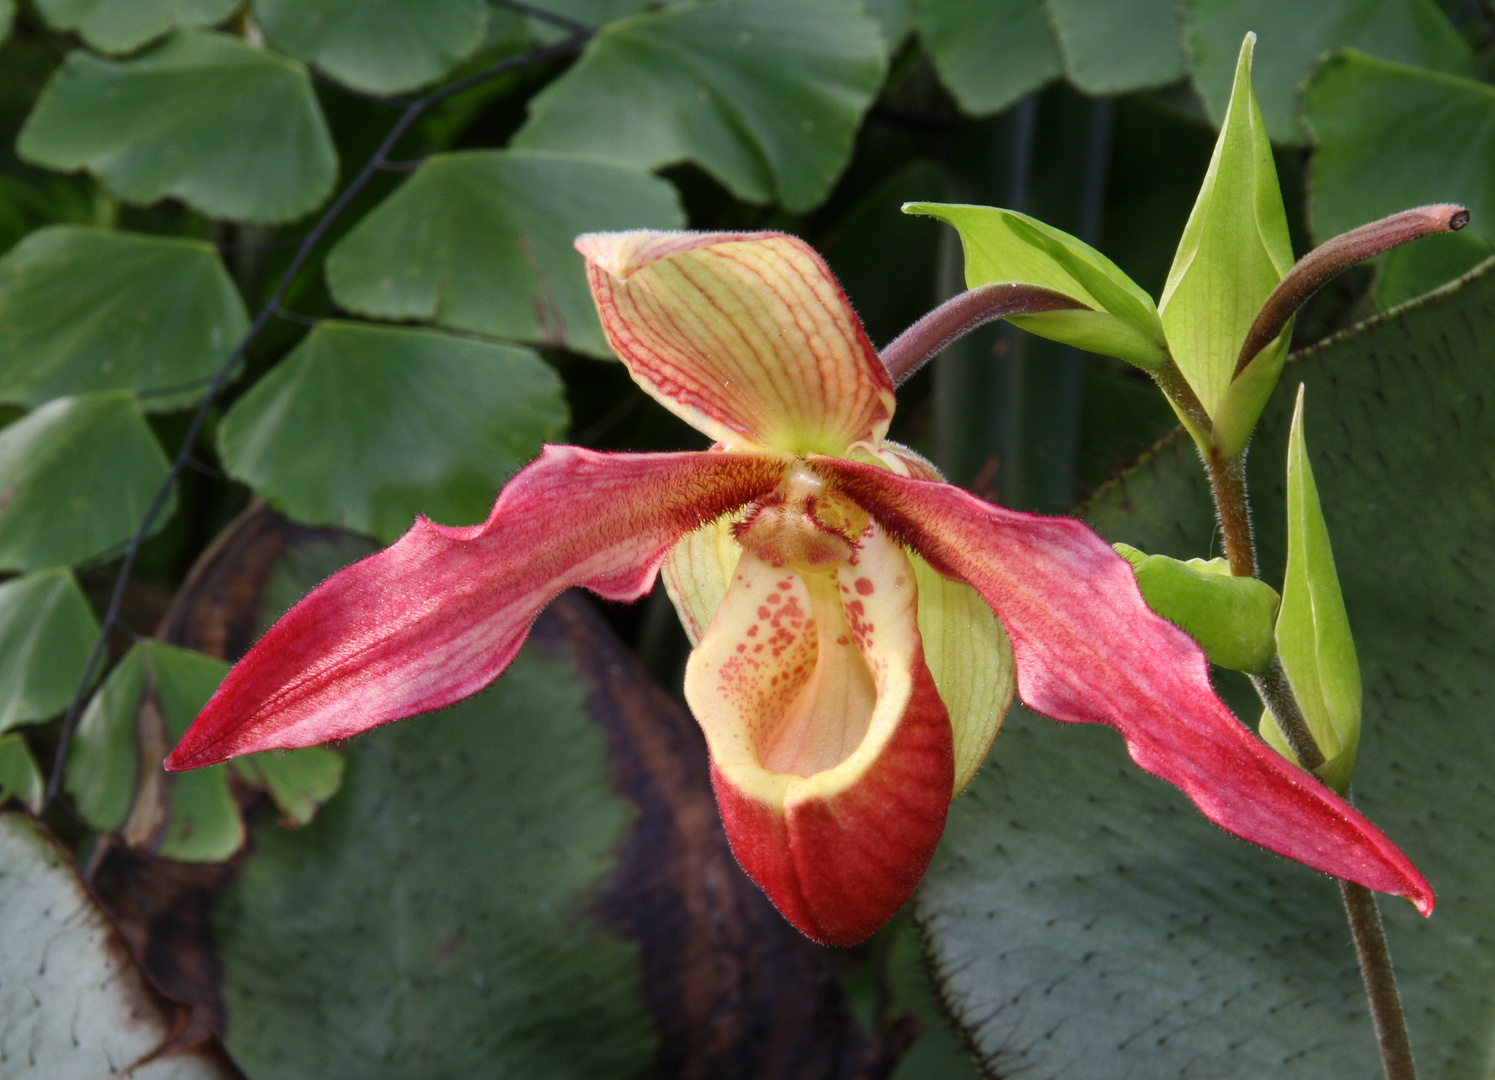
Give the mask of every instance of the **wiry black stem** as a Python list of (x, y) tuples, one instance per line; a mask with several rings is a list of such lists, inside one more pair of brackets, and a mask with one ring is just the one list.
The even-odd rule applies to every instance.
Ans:
[[(373, 155), (303, 239), (273, 293), (214, 376), (193, 415), (167, 475), (127, 544), (100, 630), (76, 690), (64, 714), (57, 748), (50, 772), (45, 803), (50, 806), (60, 790), (66, 759), (84, 701), (102, 662), (110, 632), (119, 625), (120, 608), (140, 550), (189, 459), (210, 408), (250, 346), (281, 309), (284, 299), (315, 249), (358, 194), (381, 169), (398, 143), (422, 116), (441, 102), (516, 68), (560, 59), (577, 53), (596, 33), (590, 28), (564, 20), (574, 31), (560, 42), (506, 58), (407, 103)], [(510, 4), (538, 17), (542, 13), (525, 5)]]

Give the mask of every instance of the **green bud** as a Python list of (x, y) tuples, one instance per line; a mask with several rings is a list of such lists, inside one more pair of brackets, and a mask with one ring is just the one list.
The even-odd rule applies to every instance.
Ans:
[(1255, 578), (1233, 576), (1225, 559), (1180, 561), (1165, 556), (1145, 554), (1124, 544), (1115, 544), (1114, 549), (1132, 564), (1142, 596), (1153, 611), (1181, 628), (1201, 645), (1212, 664), (1254, 674), (1266, 669), (1276, 652), (1273, 624), (1278, 608), (1278, 594), (1269, 586)]
[(1104, 255), (1074, 237), (1023, 214), (999, 208), (954, 204), (910, 203), (903, 206), (905, 213), (929, 215), (957, 228), (965, 251), (965, 271), (967, 288), (1007, 282), (1035, 285), (1070, 296), (1090, 310), (1066, 310), (1010, 317), (1012, 323), (1032, 333), (1093, 352), (1114, 356), (1154, 373), (1166, 358), (1163, 325), (1151, 298)]
[[(1287, 469), (1288, 558), (1275, 634), (1280, 658), (1307, 724), (1326, 760), (1316, 772), (1329, 785), (1342, 794), (1350, 787), (1361, 722), (1361, 683), (1355, 648), (1341, 593), (1329, 539), (1309, 461), (1303, 430), (1304, 387), (1300, 386), (1290, 433)], [(1287, 757), (1294, 758), (1273, 717), (1264, 713), (1260, 727), (1263, 737)]]
[(1273, 349), (1285, 349), (1292, 325), (1257, 360), (1260, 376), (1240, 394), (1229, 396), (1241, 347), (1258, 311), (1293, 263), (1286, 218), (1266, 128), (1252, 88), (1251, 65), (1255, 36), (1247, 33), (1239, 55), (1231, 98), (1205, 179), (1179, 245), (1159, 305), (1169, 349), (1208, 414), (1227, 427), (1230, 444), (1243, 448), (1264, 402), (1259, 383), (1274, 382), (1282, 360), (1265, 355)]

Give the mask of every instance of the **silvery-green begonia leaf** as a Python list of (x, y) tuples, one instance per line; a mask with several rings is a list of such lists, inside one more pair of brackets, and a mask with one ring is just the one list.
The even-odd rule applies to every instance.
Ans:
[(1030, 332), (1092, 351), (1116, 356), (1149, 371), (1155, 370), (1164, 358), (1164, 329), (1150, 297), (1106, 257), (1078, 239), (1019, 212), (997, 208), (954, 204), (908, 203), (903, 211), (938, 218), (959, 230), (965, 253), (965, 277), (968, 288), (999, 282), (1018, 282), (1036, 285), (1068, 295), (1092, 310), (1059, 311), (1011, 317), (1010, 322)]
[(126, 202), (146, 204), (171, 196), (213, 218), (268, 224), (293, 220), (313, 210), (330, 192), (337, 172), (336, 152), (305, 68), (299, 63), (224, 34), (183, 30), (154, 48), (126, 60), (105, 60), (80, 49), (71, 53), (44, 88), (17, 141), (17, 152), (28, 162), (59, 170), (87, 169)]
[[(1231, 101), (1197, 200), (1183, 233), (1158, 306), (1173, 356), (1207, 412), (1219, 423), (1245, 336), (1260, 308), (1294, 262), (1272, 152), (1251, 83), (1253, 37), (1248, 35), (1241, 47)], [(1252, 394), (1230, 404), (1232, 431), (1243, 426), (1247, 435), (1264, 400)], [(1290, 334), (1286, 332), (1253, 361), (1266, 369), (1280, 364)]]
[(858, 0), (717, 0), (645, 13), (606, 25), (572, 68), (529, 101), (530, 120), (512, 140), (515, 147), (580, 152), (646, 170), (692, 160), (743, 200), (758, 203), (778, 202), (790, 211), (805, 211), (822, 201), (847, 163), (859, 122), (881, 83), (886, 59), (879, 29)]
[(1224, 559), (1179, 561), (1162, 555), (1148, 555), (1122, 543), (1115, 548), (1132, 564), (1141, 593), (1151, 609), (1184, 630), (1199, 643), (1212, 663), (1239, 671), (1258, 672), (1266, 668), (1275, 653), (1274, 624), (1280, 598), (1270, 586), (1252, 577), (1234, 577)]
[(1307, 140), (1299, 120), (1303, 84), (1324, 52), (1349, 46), (1388, 60), (1463, 76), (1470, 71), (1470, 49), (1436, 0), (1225, 0), (1183, 0), (1184, 39), (1194, 83), (1212, 119), (1220, 123), (1229, 105), (1239, 44), (1244, 33), (1257, 32), (1260, 46), (1255, 70), (1257, 91), (1268, 134), (1278, 144), (1301, 144)]
[(249, 326), (244, 304), (212, 245), (197, 240), (152, 236), (70, 225), (57, 225), (34, 231), (0, 260), (0, 400), (36, 407), (64, 394), (117, 389), (139, 392), (142, 407), (152, 410), (179, 408), (200, 398), (210, 377), (221, 366)]
[(210, 26), (224, 21), (242, 4), (243, 0), (35, 0), (35, 6), (48, 25), (57, 30), (76, 32), (90, 47), (105, 53), (127, 53), (177, 28)]
[(0, 972), (0, 1057), (8, 1080), (233, 1080), (241, 1074), (225, 1061), (214, 1039), (174, 1048), (171, 1040), (180, 1033), (178, 1010), (161, 999), (136, 963), (127, 944), (78, 875), (69, 852), (28, 815), (14, 811), (0, 813)]
[(940, 78), (967, 115), (982, 116), (1000, 112), (1063, 73), (1062, 58), (1042, 0), (916, 0), (913, 14), (920, 39)]
[(567, 416), (559, 377), (530, 350), (436, 332), (329, 320), (315, 327), (290, 355), (233, 406), (218, 431), (225, 468), (296, 521), (342, 527), (392, 542), (410, 528), (418, 512), (444, 524), (470, 524), (484, 520), (505, 480), (564, 430)]
[[(1275, 625), (1278, 652), (1308, 726), (1326, 761), (1315, 772), (1342, 795), (1350, 787), (1360, 732), (1362, 688), (1355, 646), (1340, 587), (1328, 531), (1313, 476), (1304, 431), (1304, 387), (1300, 386), (1291, 424), (1287, 457), (1287, 558), (1281, 608)], [(1274, 717), (1264, 711), (1259, 726), (1264, 738), (1285, 755), (1295, 759)]]
[(45, 794), (45, 781), (35, 760), (23, 736), (15, 732), (0, 736), (0, 802), (13, 797), (35, 815), (41, 812)]
[(1185, 73), (1179, 14), (1174, 0), (1044, 0), (1055, 31), (1069, 81), (1083, 93), (1099, 96), (1124, 93), (1177, 82)]
[(437, 81), (482, 45), (489, 17), (486, 0), (253, 0), (253, 11), (270, 44), (288, 55), (313, 64), (348, 87), (379, 94), (399, 93)]
[[(0, 488), (7, 496), (0, 504), (0, 568), (23, 571), (87, 561), (126, 541), (139, 526), (153, 497), (167, 478), (169, 465), (133, 397), (120, 391), (58, 398), (0, 429)], [(170, 516), (170, 503), (154, 523), (159, 527)]]
[(434, 155), (385, 201), (369, 213), (331, 250), (326, 272), (333, 295), (342, 307), (368, 317), (430, 321), (446, 328), (532, 343), (564, 346), (593, 355), (610, 356), (586, 282), (583, 260), (571, 242), (584, 232), (640, 228), (680, 228), (686, 221), (671, 184), (635, 168), (570, 154), (516, 150), (478, 150)]
[(0, 585), (0, 732), (20, 724), (48, 719), (64, 711), (82, 679), (100, 627), (70, 570), (54, 567), (11, 579)]

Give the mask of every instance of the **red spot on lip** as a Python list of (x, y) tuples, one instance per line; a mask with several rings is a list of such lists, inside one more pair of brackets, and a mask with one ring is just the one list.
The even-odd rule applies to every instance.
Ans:
[(857, 578), (854, 583), (857, 593), (863, 596), (871, 595), (875, 591), (875, 587), (872, 581), (865, 577)]
[(777, 589), (788, 591), (792, 588), (792, 583), (788, 580), (777, 582)]

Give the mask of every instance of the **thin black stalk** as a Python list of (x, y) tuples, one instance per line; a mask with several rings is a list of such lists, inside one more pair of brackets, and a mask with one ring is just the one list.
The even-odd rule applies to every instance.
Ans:
[[(108, 635), (119, 623), (119, 611), (142, 545), (169, 498), (175, 482), (185, 468), (212, 405), (249, 348), (273, 318), (281, 312), (284, 299), (313, 252), (346, 209), (381, 168), (399, 142), (425, 113), (449, 98), (517, 68), (564, 58), (578, 52), (594, 35), (593, 29), (576, 24), (573, 34), (560, 42), (507, 58), (435, 90), (405, 106), (376, 151), (304, 238), (268, 301), (262, 307), (249, 328), (215, 374), (194, 413), (167, 476), (153, 498), (138, 528), (128, 541), (99, 632), (78, 685), (65, 713), (46, 791), (45, 806), (53, 803), (60, 789), (66, 759), (81, 710), (104, 657)], [(542, 17), (540, 12), (525, 5), (526, 13)]]

